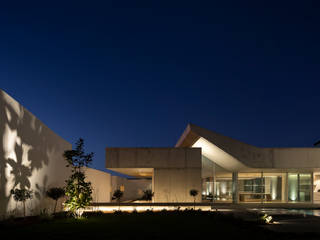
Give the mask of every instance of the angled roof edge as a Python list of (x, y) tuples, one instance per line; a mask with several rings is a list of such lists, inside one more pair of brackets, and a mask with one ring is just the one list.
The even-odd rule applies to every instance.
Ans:
[(216, 132), (199, 126), (191, 123), (189, 123), (181, 136), (177, 142), (175, 146), (176, 147), (190, 147), (201, 137), (207, 138), (205, 136), (205, 135), (212, 136), (208, 138), (210, 138), (214, 136), (230, 141), (245, 145), (249, 147), (260, 148), (255, 146), (238, 140), (221, 134)]
[(242, 163), (248, 167), (254, 167), (252, 168), (263, 167), (273, 167), (273, 161), (272, 152), (265, 148), (260, 148), (240, 141), (227, 136), (222, 135), (213, 131), (206, 129), (190, 123), (185, 130), (175, 146), (178, 147), (191, 147), (201, 138), (203, 138), (210, 142)]
[(176, 147), (191, 147), (199, 138), (199, 136), (191, 131), (191, 126), (194, 124), (189, 123), (184, 131), (178, 140), (175, 146)]
[(20, 116), (21, 114), (23, 117), (24, 112), (25, 112), (30, 115), (30, 117), (37, 120), (42, 126), (46, 128), (53, 134), (57, 137), (64, 141), (72, 146), (72, 143), (71, 143), (67, 140), (61, 136), (53, 130), (45, 123), (29, 110), (21, 103), (4, 90), (0, 88), (0, 107), (3, 107), (3, 104), (7, 104), (7, 108), (9, 105), (10, 107), (16, 114)]

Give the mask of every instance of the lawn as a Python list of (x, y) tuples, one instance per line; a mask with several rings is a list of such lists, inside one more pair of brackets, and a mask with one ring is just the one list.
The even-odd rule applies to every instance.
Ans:
[(250, 222), (235, 218), (230, 214), (223, 214), (216, 212), (184, 211), (162, 212), (128, 213), (104, 214), (93, 214), (81, 219), (76, 219), (63, 217), (51, 219), (37, 217), (15, 220), (11, 220), (0, 223), (0, 229), (2, 236), (6, 236), (10, 239), (86, 239), (151, 239), (227, 239), (231, 238), (238, 239), (244, 238), (249, 239), (319, 239), (319, 235), (314, 234), (310, 235), (302, 235), (283, 233), (275, 233), (265, 229), (260, 225), (254, 222)]

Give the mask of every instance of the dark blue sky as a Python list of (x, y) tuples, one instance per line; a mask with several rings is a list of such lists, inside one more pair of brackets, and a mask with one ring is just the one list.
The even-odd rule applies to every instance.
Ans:
[(320, 9), (316, 1), (274, 1), (274, 5), (267, 1), (180, 1), (148, 1), (60, 1), (41, 1), (33, 3), (29, 1), (0, 3), (0, 87), (6, 91), (26, 107), (58, 134), (73, 143), (81, 136), (86, 140), (86, 151), (94, 151), (96, 155), (93, 167), (103, 169), (105, 162), (104, 149), (108, 146), (173, 146), (189, 122), (199, 125), (257, 146), (310, 146), (320, 138), (320, 114), (319, 110), (320, 96)]

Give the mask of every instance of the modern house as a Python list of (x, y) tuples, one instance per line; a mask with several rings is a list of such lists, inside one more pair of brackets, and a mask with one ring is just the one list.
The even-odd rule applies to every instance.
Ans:
[(253, 146), (194, 125), (189, 124), (174, 148), (106, 148), (106, 168), (136, 177), (147, 177), (151, 179), (155, 202), (189, 202), (193, 199), (189, 195), (190, 189), (195, 189), (202, 193), (197, 199), (198, 202), (267, 203), (320, 203), (320, 148), (313, 147), (309, 148), (261, 148)]
[[(253, 203), (320, 203), (320, 148), (316, 147), (306, 148), (261, 148), (253, 146), (194, 125), (190, 123), (175, 146), (170, 148), (106, 148), (106, 168), (130, 176), (126, 177), (113, 176), (109, 173), (90, 168), (86, 168), (86, 174), (93, 187), (93, 201), (97, 203), (105, 203), (111, 201), (112, 192), (117, 188), (124, 189), (124, 200), (133, 201), (140, 198), (143, 190), (151, 189), (154, 193), (153, 202), (162, 203), (193, 202), (194, 198), (189, 195), (190, 189), (196, 189), (200, 193), (196, 198), (196, 202), (210, 203), (214, 202)], [(56, 134), (30, 112), (1, 89), (0, 92), (0, 216), (17, 215), (17, 204), (10, 193), (12, 188), (27, 188), (33, 190), (33, 199), (27, 205), (27, 214), (38, 214), (41, 210), (53, 208), (52, 201), (45, 196), (45, 191), (51, 187), (64, 186), (66, 180), (70, 174), (70, 169), (65, 168), (65, 161), (62, 156), (64, 151), (72, 148), (71, 144)]]

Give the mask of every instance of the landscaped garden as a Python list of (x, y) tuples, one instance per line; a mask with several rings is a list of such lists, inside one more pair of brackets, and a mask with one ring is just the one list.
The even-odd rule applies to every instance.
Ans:
[[(12, 189), (12, 194), (17, 203), (21, 202), (23, 207), (23, 217), (10, 216), (6, 219), (0, 222), (0, 230), (2, 238), (13, 239), (84, 239), (88, 240), (93, 239), (188, 239), (281, 239), (319, 239), (320, 235), (315, 233), (305, 234), (273, 232), (263, 227), (274, 219), (270, 216), (244, 211), (239, 215), (235, 216), (233, 212), (204, 211), (188, 209), (182, 211), (178, 208), (173, 211), (162, 210), (157, 212), (149, 211), (140, 212), (134, 211), (130, 213), (120, 211), (120, 202), (124, 192), (119, 189), (115, 190), (113, 197), (119, 205), (114, 213), (105, 213), (92, 211), (82, 212), (89, 206), (92, 199), (92, 190), (91, 183), (86, 180), (83, 168), (92, 162), (93, 153), (85, 154), (83, 148), (83, 140), (81, 139), (77, 142), (75, 150), (68, 150), (64, 154), (68, 167), (73, 168), (64, 188), (54, 187), (46, 192), (47, 197), (51, 198), (54, 205), (52, 212), (42, 210), (38, 216), (26, 216), (26, 201), (32, 201), (32, 189)], [(58, 199), (66, 195), (67, 197), (64, 206), (66, 211), (56, 213)], [(152, 200), (153, 194), (152, 190), (146, 190), (142, 199), (148, 201)], [(194, 204), (193, 209), (195, 209), (195, 198), (199, 192), (191, 188), (190, 195), (194, 197)]]
[(55, 214), (55, 216), (45, 215), (15, 219), (8, 219), (0, 223), (0, 230), (3, 237), (7, 236), (11, 239), (96, 239), (203, 239), (227, 239), (231, 238), (236, 239), (305, 239), (319, 239), (319, 235), (311, 234), (276, 233), (265, 229), (260, 221), (248, 221), (239, 218), (235, 218), (232, 213), (209, 212), (188, 210), (189, 211), (166, 211), (154, 212), (148, 211), (140, 213), (135, 212), (131, 213), (119, 212), (106, 214), (99, 212), (86, 212), (79, 218), (69, 217), (64, 213)]

